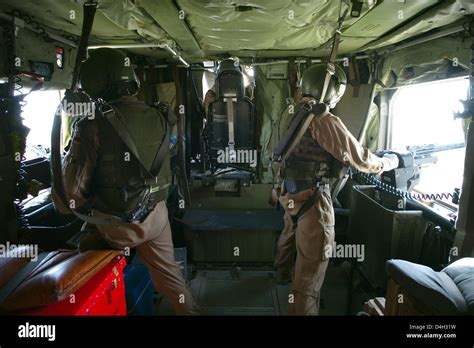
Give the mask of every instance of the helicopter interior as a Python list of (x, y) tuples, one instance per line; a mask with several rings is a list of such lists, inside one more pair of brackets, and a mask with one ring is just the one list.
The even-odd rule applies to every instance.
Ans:
[[(349, 81), (344, 96), (332, 111), (358, 140), (374, 153), (391, 149), (409, 154), (402, 167), (378, 177), (350, 170), (331, 187), (336, 219), (336, 241), (321, 294), (321, 315), (450, 313), (455, 309), (439, 306), (439, 299), (421, 305), (419, 292), (406, 283), (411, 267), (386, 262), (395, 259), (429, 267), (437, 275), (456, 260), (474, 257), (473, 183), (474, 129), (468, 127), (474, 107), (474, 4), (467, 0), (380, 1), (232, 0), (100, 0), (88, 42), (88, 51), (103, 47), (116, 48), (126, 53), (141, 83), (137, 98), (150, 104), (160, 101), (168, 103), (178, 119), (171, 136), (171, 163), (173, 179), (167, 201), (177, 262), (205, 315), (286, 315), (291, 284), (278, 285), (274, 264), (278, 239), (283, 226), (283, 209), (268, 202), (273, 183), (270, 167), (282, 110), (299, 97), (300, 79), (304, 70), (314, 64), (327, 62), (333, 47), (333, 38), (341, 13), (345, 13), (336, 61), (345, 71)], [(0, 5), (0, 115), (0, 165), (2, 173), (0, 206), (0, 241), (38, 245), (41, 250), (76, 249), (83, 237), (82, 221), (74, 215), (60, 215), (51, 199), (51, 132), (56, 109), (70, 85), (81, 34), (84, 1), (24, 0), (1, 0)], [(149, 314), (170, 315), (174, 312), (163, 296), (155, 291)], [(389, 302), (399, 291), (411, 294), (415, 300), (405, 312)], [(216, 74), (220, 61), (231, 57), (241, 68), (222, 74)], [(71, 138), (71, 120), (63, 115), (61, 140), (64, 147)], [(460, 288), (468, 305), (456, 309), (461, 313), (474, 314), (474, 297)], [(142, 264), (139, 255), (133, 251), (127, 257), (128, 264)], [(206, 103), (210, 89), (216, 97)]]

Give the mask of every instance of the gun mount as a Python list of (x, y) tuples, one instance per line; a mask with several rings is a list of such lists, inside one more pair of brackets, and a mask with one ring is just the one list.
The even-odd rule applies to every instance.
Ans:
[(398, 189), (410, 192), (419, 183), (420, 177), (420, 170), (425, 166), (437, 163), (438, 157), (434, 155), (436, 153), (461, 148), (465, 146), (464, 142), (455, 144), (443, 145), (435, 145), (433, 144), (417, 146), (412, 146), (408, 147), (406, 152), (401, 152), (389, 151), (389, 153), (393, 153), (397, 155), (399, 159), (399, 167), (388, 172), (383, 173), (381, 179), (384, 183), (388, 184)]

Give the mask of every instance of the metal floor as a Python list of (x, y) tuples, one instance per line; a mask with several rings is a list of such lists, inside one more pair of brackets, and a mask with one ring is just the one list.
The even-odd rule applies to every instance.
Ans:
[[(290, 289), (290, 285), (277, 285), (275, 278), (275, 272), (269, 271), (254, 271), (248, 270), (242, 271), (236, 268), (226, 270), (197, 270), (196, 275), (189, 283), (192, 292), (199, 305), (201, 315), (272, 315), (270, 316), (287, 315), (287, 310), (288, 296)], [(174, 315), (171, 307), (166, 299), (161, 297), (157, 304), (155, 311), (155, 315)]]
[[(237, 268), (222, 270), (197, 270), (195, 277), (189, 283), (191, 290), (201, 308), (201, 315), (233, 315), (272, 316), (287, 315), (288, 297), (290, 290), (290, 285), (277, 285), (275, 278), (275, 272), (269, 271), (241, 270)], [(322, 291), (321, 315), (346, 315), (347, 285), (347, 278), (345, 272), (339, 267), (330, 265), (326, 274), (326, 278)], [(155, 315), (173, 315), (173, 311), (166, 299), (161, 298), (156, 307)]]
[(203, 315), (285, 315), (287, 310), (288, 296), (290, 285), (281, 286), (276, 283), (274, 272), (264, 271), (241, 271), (237, 269), (230, 270), (202, 270), (198, 271), (195, 278), (190, 282), (190, 286), (200, 306)]

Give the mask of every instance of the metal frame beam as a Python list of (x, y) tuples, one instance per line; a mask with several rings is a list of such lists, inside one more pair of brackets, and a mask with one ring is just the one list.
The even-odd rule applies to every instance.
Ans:
[(168, 52), (172, 54), (174, 58), (178, 59), (187, 69), (190, 65), (181, 55), (167, 44), (165, 43), (141, 43), (139, 44), (110, 44), (96, 45), (92, 45), (88, 46), (88, 49), (109, 48), (123, 49), (138, 48), (158, 48), (167, 50)]

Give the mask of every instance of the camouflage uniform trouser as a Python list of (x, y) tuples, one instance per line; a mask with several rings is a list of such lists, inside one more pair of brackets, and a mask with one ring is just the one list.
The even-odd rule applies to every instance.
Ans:
[(289, 301), (288, 314), (293, 315), (319, 315), (320, 292), (324, 279), (330, 256), (326, 254), (334, 242), (334, 213), (329, 188), (323, 188), (317, 198), (314, 205), (301, 216), (295, 226), (290, 216), (296, 215), (302, 205), (313, 193), (315, 189), (311, 189), (293, 194), (285, 193), (280, 196), (280, 202), (285, 210), (284, 220), (285, 224), (278, 242), (278, 249), (274, 264), (282, 273), (290, 273), (293, 266), (294, 258), (296, 251), (296, 260), (294, 267), (291, 292), (294, 296), (293, 301)]
[[(167, 298), (171, 304), (176, 314), (181, 315), (191, 315), (198, 314), (196, 305), (193, 297), (174, 258), (174, 248), (172, 240), (171, 231), (166, 204), (160, 201), (143, 223), (131, 223), (116, 225), (99, 225), (93, 226), (99, 233), (104, 240), (113, 248), (118, 250), (122, 250), (127, 247), (136, 249), (143, 261), (150, 271), (151, 277), (156, 290)], [(86, 229), (91, 229), (89, 225)]]

